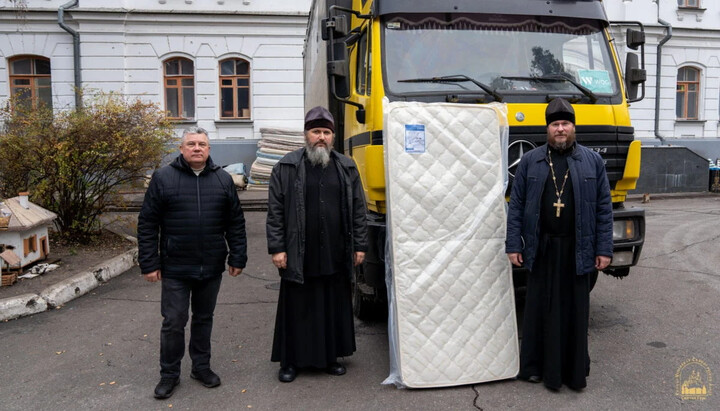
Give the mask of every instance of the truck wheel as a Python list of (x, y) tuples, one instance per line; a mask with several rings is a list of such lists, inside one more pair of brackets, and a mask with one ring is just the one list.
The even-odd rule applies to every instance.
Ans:
[(370, 303), (360, 287), (360, 284), (364, 282), (364, 278), (362, 265), (359, 267), (354, 267), (354, 274), (352, 280), (352, 299), (353, 313), (358, 319), (365, 320), (369, 320), (371, 317), (371, 310)]
[(358, 319), (366, 321), (372, 319), (372, 308), (370, 307), (370, 303), (366, 297), (362, 295), (362, 292), (356, 282), (354, 282), (353, 287), (352, 306), (353, 304), (353, 313)]
[(596, 270), (588, 274), (588, 281), (589, 291), (592, 291), (597, 281), (599, 272)]
[(375, 290), (365, 283), (364, 272), (364, 264), (354, 267), (354, 273), (352, 281), (352, 296), (353, 314), (359, 319), (365, 321), (371, 321), (380, 319), (385, 312), (382, 306), (382, 301), (378, 301), (375, 294)]

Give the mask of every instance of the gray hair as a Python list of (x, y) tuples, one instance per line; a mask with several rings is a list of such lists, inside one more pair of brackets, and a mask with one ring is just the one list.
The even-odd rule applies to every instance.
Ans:
[(207, 131), (204, 129), (200, 127), (194, 126), (196, 127), (189, 127), (184, 130), (182, 136), (182, 140), (184, 141), (186, 136), (190, 134), (204, 134), (208, 139), (209, 141), (209, 136)]

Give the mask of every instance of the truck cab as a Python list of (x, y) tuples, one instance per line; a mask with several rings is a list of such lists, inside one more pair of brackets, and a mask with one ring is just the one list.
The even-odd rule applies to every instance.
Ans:
[[(545, 109), (549, 101), (559, 96), (570, 101), (576, 110), (576, 141), (600, 153), (605, 162), (613, 199), (615, 256), (606, 272), (618, 276), (627, 275), (631, 266), (637, 263), (644, 240), (644, 210), (623, 207), (627, 191), (635, 188), (640, 166), (640, 142), (635, 140), (628, 108), (630, 102), (639, 100), (638, 91), (644, 80), (644, 70), (636, 53), (627, 53), (624, 72), (608, 29), (610, 25), (600, 0), (460, 0), (448, 3), (429, 0), (314, 0), (305, 47), (306, 108), (318, 105), (328, 106), (336, 117), (338, 149), (354, 159), (359, 168), (367, 200), (371, 247), (366, 264), (355, 273), (356, 315), (368, 316), (384, 304), (385, 194), (383, 139), (383, 101), (451, 102), (471, 105), (498, 102), (507, 104), (510, 133), (507, 162), (509, 176), (508, 195), (514, 171), (523, 153), (546, 142)], [(642, 31), (627, 30), (627, 47), (643, 50), (644, 36)], [(514, 273), (516, 287), (524, 285), (524, 273), (521, 268)]]

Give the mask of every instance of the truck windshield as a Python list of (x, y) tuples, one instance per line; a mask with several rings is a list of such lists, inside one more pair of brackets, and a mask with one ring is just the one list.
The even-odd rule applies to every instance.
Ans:
[(618, 94), (618, 81), (608, 43), (600, 22), (567, 18), (554, 18), (530, 16), (465, 14), (414, 14), (410, 15), (390, 15), (383, 21), (386, 86), (390, 94), (443, 94), (487, 93), (472, 82), (407, 81), (407, 80), (463, 75), (474, 79), (502, 95), (516, 95), (564, 93), (592, 99)]

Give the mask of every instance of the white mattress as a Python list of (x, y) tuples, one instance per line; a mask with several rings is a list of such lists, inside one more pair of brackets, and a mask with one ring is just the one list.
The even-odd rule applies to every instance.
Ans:
[(506, 112), (503, 105), (475, 105), (386, 102), (384, 128), (386, 180), (388, 199), (388, 249), (386, 262), (391, 273), (389, 334), (391, 353), (391, 373), (384, 383), (414, 388), (471, 384), (516, 377), (519, 366), (519, 352), (511, 267), (504, 251), (506, 219), (504, 192), (506, 177), (503, 144), (507, 142)]

